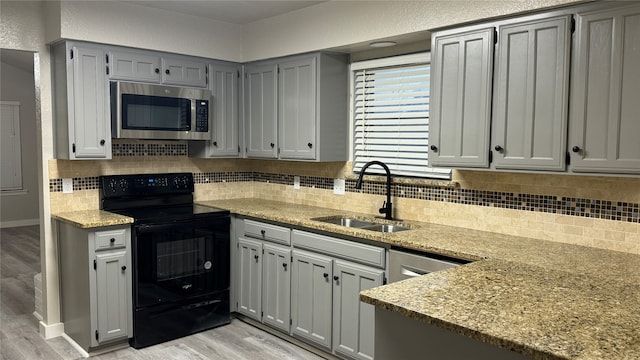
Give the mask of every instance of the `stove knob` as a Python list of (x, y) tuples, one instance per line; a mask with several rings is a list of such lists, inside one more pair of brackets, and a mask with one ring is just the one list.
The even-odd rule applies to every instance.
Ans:
[(107, 189), (113, 193), (115, 193), (117, 192), (117, 188), (118, 184), (116, 180), (111, 178), (107, 184)]

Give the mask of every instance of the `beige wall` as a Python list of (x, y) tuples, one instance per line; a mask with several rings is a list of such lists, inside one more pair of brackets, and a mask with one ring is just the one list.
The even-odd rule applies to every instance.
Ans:
[[(33, 70), (28, 71), (0, 61), (0, 100), (7, 101), (20, 101), (20, 126), (22, 165), (22, 177), (24, 193), (13, 195), (3, 195), (0, 201), (0, 227), (33, 225), (39, 223), (38, 180), (37, 147), (35, 146), (37, 140), (35, 86)], [(5, 56), (9, 50), (2, 50), (0, 57)], [(33, 53), (29, 56), (33, 59)]]

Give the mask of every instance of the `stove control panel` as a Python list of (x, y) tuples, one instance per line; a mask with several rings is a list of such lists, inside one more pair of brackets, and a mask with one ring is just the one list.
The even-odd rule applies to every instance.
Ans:
[(193, 175), (190, 173), (171, 173), (167, 174), (151, 174), (125, 175), (105, 176), (101, 177), (101, 189), (103, 198), (127, 196), (176, 194), (183, 194), (192, 193), (194, 189)]

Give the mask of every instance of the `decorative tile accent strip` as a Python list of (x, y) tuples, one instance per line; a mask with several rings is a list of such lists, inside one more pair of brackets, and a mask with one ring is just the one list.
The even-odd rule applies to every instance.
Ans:
[[(640, 223), (640, 204), (623, 202), (543, 195), (464, 189), (426, 185), (392, 184), (392, 197), (397, 197), (471, 205), (502, 208), (526, 211), (551, 213), (628, 222)], [(251, 181), (284, 185), (293, 185), (294, 175), (254, 172), (210, 172), (208, 173), (194, 173), (194, 180), (196, 184), (246, 182)], [(302, 187), (331, 190), (333, 186), (333, 179), (329, 178), (310, 176), (300, 176)], [(75, 191), (99, 189), (99, 177), (73, 178), (73, 187)], [(382, 182), (365, 182), (361, 191), (366, 194), (385, 195), (387, 186)], [(50, 179), (50, 192), (62, 192), (62, 179)], [(353, 192), (361, 192), (355, 189), (356, 180), (346, 179), (346, 191)]]
[(116, 157), (151, 156), (188, 156), (188, 145), (185, 143), (178, 142), (174, 143), (112, 143), (112, 155)]
[(208, 173), (193, 173), (195, 184), (221, 183), (228, 182), (249, 182), (253, 181), (254, 177), (254, 172), (226, 172), (218, 173), (210, 172)]

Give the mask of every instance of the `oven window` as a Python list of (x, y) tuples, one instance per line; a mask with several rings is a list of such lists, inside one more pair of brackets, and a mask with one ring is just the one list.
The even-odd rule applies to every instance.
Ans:
[(190, 131), (191, 121), (191, 102), (187, 99), (144, 95), (122, 94), (122, 129), (149, 130)]
[(162, 281), (178, 279), (187, 276), (196, 276), (203, 273), (205, 269), (204, 265), (206, 256), (205, 251), (205, 238), (199, 237), (197, 238), (158, 243), (156, 251), (157, 253), (157, 280)]

